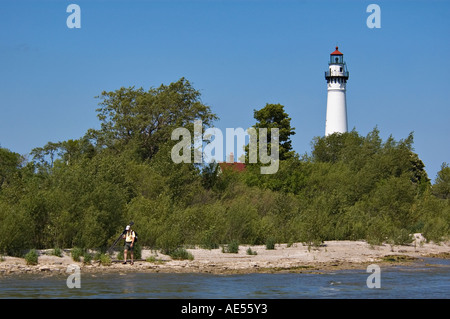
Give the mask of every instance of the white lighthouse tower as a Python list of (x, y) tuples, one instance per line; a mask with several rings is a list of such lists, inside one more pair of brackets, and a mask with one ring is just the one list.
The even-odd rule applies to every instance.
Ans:
[(339, 52), (337, 46), (336, 50), (330, 54), (329, 70), (325, 72), (325, 78), (327, 81), (327, 90), (328, 88), (327, 103), (326, 122), (325, 135), (327, 136), (334, 133), (345, 133), (348, 129), (347, 120), (346, 97), (346, 83), (349, 77), (349, 73), (347, 70), (346, 65), (343, 59), (343, 54)]

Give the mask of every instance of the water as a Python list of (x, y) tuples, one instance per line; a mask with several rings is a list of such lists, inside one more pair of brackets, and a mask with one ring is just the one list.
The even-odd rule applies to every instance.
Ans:
[(348, 299), (375, 298), (391, 299), (396, 298), (424, 298), (435, 299), (450, 298), (450, 260), (436, 259), (426, 259), (413, 265), (385, 267), (381, 267), (381, 288), (367, 288), (366, 281), (369, 275), (365, 270), (343, 270), (321, 274), (291, 273), (227, 275), (194, 274), (137, 273), (119, 274), (81, 274), (81, 288), (69, 289), (66, 284), (67, 277), (63, 275), (42, 277), (34, 275), (24, 275), (8, 277), (0, 277), (0, 298), (128, 298), (139, 299), (143, 298), (188, 299), (264, 299), (344, 298)]

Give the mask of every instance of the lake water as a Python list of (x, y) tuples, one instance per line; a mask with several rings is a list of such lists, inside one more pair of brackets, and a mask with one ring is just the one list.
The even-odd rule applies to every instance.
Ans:
[(134, 299), (153, 298), (178, 299), (270, 299), (341, 298), (350, 299), (381, 298), (385, 299), (404, 298), (426, 298), (435, 299), (450, 298), (450, 260), (438, 259), (427, 259), (410, 265), (402, 265), (380, 268), (381, 288), (368, 288), (366, 282), (369, 275), (365, 270), (342, 270), (320, 274), (290, 273), (227, 275), (193, 274), (140, 273), (116, 274), (80, 274), (81, 287), (69, 289), (66, 284), (67, 277), (63, 275), (41, 277), (34, 275), (25, 275), (6, 277), (0, 277), (0, 298), (130, 298)]

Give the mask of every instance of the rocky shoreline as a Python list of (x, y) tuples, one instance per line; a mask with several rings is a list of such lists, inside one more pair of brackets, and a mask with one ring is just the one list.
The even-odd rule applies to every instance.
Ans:
[[(296, 243), (289, 246), (285, 244), (277, 244), (273, 250), (267, 250), (265, 246), (239, 246), (239, 253), (223, 253), (221, 249), (186, 249), (194, 256), (194, 260), (174, 260), (166, 255), (146, 249), (142, 249), (142, 259), (135, 261), (133, 265), (125, 264), (115, 261), (108, 265), (103, 265), (98, 262), (83, 263), (73, 261), (68, 249), (59, 257), (50, 255), (50, 250), (39, 250), (38, 265), (27, 265), (25, 259), (7, 256), (3, 256), (0, 261), (0, 276), (7, 276), (27, 274), (41, 275), (62, 275), (66, 276), (70, 273), (69, 266), (77, 265), (82, 273), (125, 273), (129, 272), (196, 273), (228, 274), (239, 273), (254, 273), (297, 272), (314, 273), (332, 270), (360, 268), (365, 269), (369, 264), (388, 265), (415, 261), (420, 258), (429, 257), (450, 258), (450, 242), (437, 244), (427, 243), (417, 237), (415, 243), (405, 246), (395, 246), (387, 245), (373, 246), (363, 241), (327, 241), (320, 247), (310, 247), (300, 243)], [(254, 254), (250, 255), (246, 252), (250, 248)]]

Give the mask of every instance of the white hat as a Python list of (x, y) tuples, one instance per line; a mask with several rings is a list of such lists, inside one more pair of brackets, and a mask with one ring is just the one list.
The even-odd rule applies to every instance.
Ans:
[(129, 230), (130, 229), (130, 225), (127, 225), (126, 228), (126, 230)]

